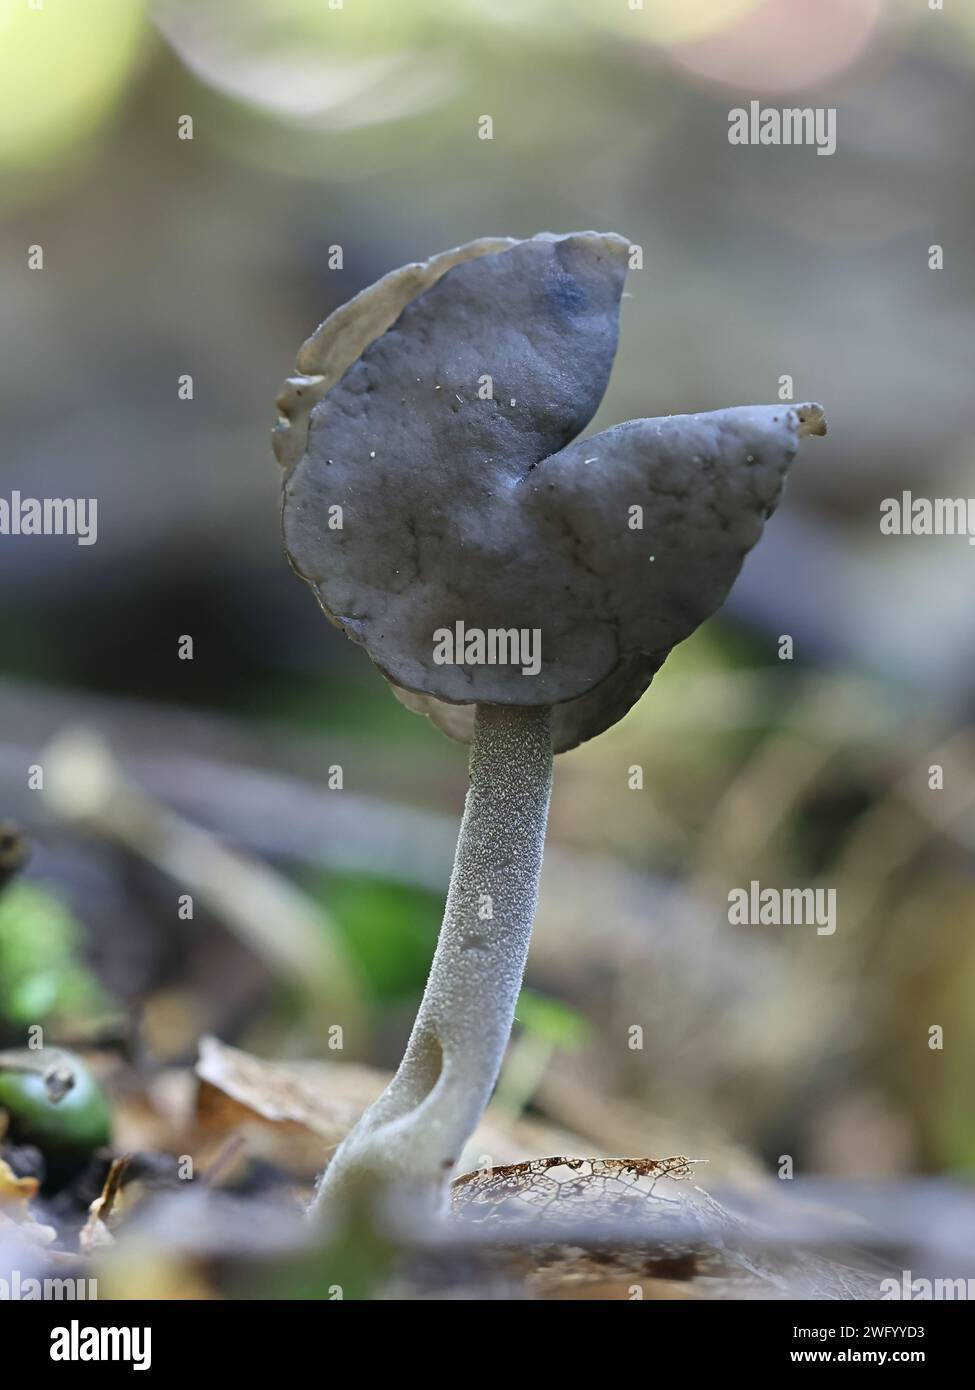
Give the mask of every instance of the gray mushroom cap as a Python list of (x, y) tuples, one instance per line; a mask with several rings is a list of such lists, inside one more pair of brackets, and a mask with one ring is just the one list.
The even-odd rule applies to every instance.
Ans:
[[(720, 606), (773, 509), (802, 434), (826, 432), (821, 407), (779, 404), (632, 421), (571, 444), (601, 403), (615, 353), (629, 243), (616, 235), (591, 232), (523, 241), (485, 240), (395, 272), (336, 312), (304, 347), (280, 402), (276, 452), (287, 471), (283, 508), (284, 537), (293, 567), (311, 584), (328, 616), (366, 649), (401, 699), (457, 739), (470, 739), (475, 702), (552, 706), (555, 750), (564, 751), (608, 728), (641, 696), (671, 649)], [(462, 644), (447, 665), (435, 634), (456, 633), (526, 634), (517, 661), (503, 636), (496, 664), (465, 664)], [(537, 672), (525, 674), (525, 650), (538, 652)]]

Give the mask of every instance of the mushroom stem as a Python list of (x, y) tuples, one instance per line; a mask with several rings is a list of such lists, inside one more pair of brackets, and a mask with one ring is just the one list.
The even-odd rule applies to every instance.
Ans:
[(470, 759), (470, 780), (439, 939), (419, 1011), (401, 1065), (383, 1094), (364, 1114), (335, 1153), (319, 1185), (313, 1210), (323, 1214), (333, 1211), (357, 1188), (394, 1185), (410, 1189), (434, 1206), (443, 1199), (447, 1181), (491, 1096), (503, 1059), (522, 982), (536, 906), (551, 788), (553, 760), (550, 707), (477, 705)]

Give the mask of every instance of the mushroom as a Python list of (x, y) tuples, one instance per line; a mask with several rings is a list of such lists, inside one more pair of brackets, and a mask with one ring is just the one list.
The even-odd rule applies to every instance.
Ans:
[(340, 1146), (322, 1178), (315, 1205), (325, 1208), (356, 1181), (399, 1183), (436, 1199), (491, 1096), (508, 1039), (525, 964), (538, 890), (554, 754), (574, 747), (609, 728), (639, 699), (672, 648), (719, 608), (776, 503), (801, 436), (826, 433), (821, 406), (780, 404), (630, 421), (578, 441), (603, 397), (615, 354), (629, 243), (618, 235), (588, 232), (523, 240), (487, 238), (392, 272), (332, 314), (304, 345), (279, 401), (275, 451), (285, 471), (282, 530), (291, 564), (312, 588), (328, 618), (365, 649), (404, 703), (471, 748), (469, 788), (437, 951), (406, 1053), (390, 1085)]

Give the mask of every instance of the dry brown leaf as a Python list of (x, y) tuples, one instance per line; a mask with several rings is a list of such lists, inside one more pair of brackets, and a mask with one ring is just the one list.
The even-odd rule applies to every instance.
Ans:
[(37, 1194), (39, 1187), (38, 1179), (31, 1177), (18, 1177), (4, 1159), (0, 1159), (0, 1206), (22, 1205), (26, 1207), (26, 1203)]
[(40, 1245), (48, 1245), (56, 1239), (56, 1232), (53, 1228), (38, 1222), (30, 1208), (30, 1201), (37, 1195), (39, 1188), (38, 1179), (31, 1177), (18, 1177), (4, 1159), (0, 1159), (0, 1229), (5, 1225), (16, 1227), (19, 1234)]
[(384, 1088), (386, 1076), (370, 1068), (350, 1063), (270, 1063), (210, 1037), (201, 1039), (196, 1071), (199, 1079), (196, 1118), (203, 1140), (211, 1140), (211, 1150), (200, 1157), (211, 1160), (231, 1133), (246, 1137), (248, 1151), (280, 1165), (298, 1176), (312, 1178), (365, 1109)]
[(677, 1156), (665, 1159), (585, 1158), (552, 1157), (485, 1169), (462, 1175), (452, 1185), (454, 1213), (468, 1220), (484, 1221), (494, 1219), (616, 1220), (635, 1215), (644, 1216), (655, 1203), (674, 1204), (680, 1196), (670, 1191), (672, 1183), (690, 1178), (695, 1160)]
[(527, 1297), (548, 1300), (578, 1300), (693, 1299), (705, 1296), (696, 1280), (703, 1267), (699, 1252), (687, 1245), (663, 1244), (630, 1249), (617, 1241), (590, 1250), (559, 1242), (555, 1225), (568, 1225), (577, 1229), (614, 1225), (625, 1228), (636, 1217), (643, 1225), (655, 1210), (671, 1216), (681, 1205), (679, 1183), (687, 1183), (697, 1162), (682, 1155), (664, 1159), (552, 1157), (468, 1173), (457, 1179), (452, 1186), (453, 1212), (461, 1221), (531, 1227), (537, 1242), (551, 1224), (556, 1243), (550, 1246), (537, 1243), (524, 1250), (511, 1249), (500, 1257)]
[(476, 1253), (491, 1276), (511, 1279), (522, 1297), (548, 1299), (704, 1299), (875, 1298), (882, 1265), (869, 1254), (837, 1241), (820, 1251), (813, 1239), (804, 1244), (776, 1239), (774, 1209), (768, 1205), (761, 1219), (735, 1215), (689, 1179), (697, 1161), (680, 1156), (666, 1159), (605, 1159), (556, 1157), (465, 1174), (453, 1184), (453, 1207), (458, 1229), (471, 1231), (470, 1253)]
[[(281, 1165), (296, 1176), (312, 1179), (362, 1113), (381, 1094), (389, 1075), (367, 1066), (348, 1062), (268, 1062), (210, 1037), (202, 1038), (196, 1070), (199, 1081), (196, 1116), (204, 1151), (197, 1154), (202, 1163), (213, 1158), (230, 1133), (244, 1134), (249, 1151)], [(491, 1109), (471, 1140), (468, 1152), (484, 1164), (514, 1162), (542, 1152), (579, 1143), (578, 1137), (534, 1120), (514, 1120)]]
[(111, 1244), (114, 1238), (109, 1228), (109, 1222), (113, 1215), (120, 1214), (122, 1203), (120, 1199), (123, 1179), (129, 1163), (129, 1155), (125, 1154), (113, 1161), (106, 1176), (101, 1195), (90, 1204), (88, 1218), (79, 1235), (79, 1246), (82, 1252), (87, 1253), (100, 1246)]

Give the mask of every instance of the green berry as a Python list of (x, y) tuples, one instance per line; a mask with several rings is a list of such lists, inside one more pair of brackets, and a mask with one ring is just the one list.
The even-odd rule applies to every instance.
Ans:
[(9, 1114), (9, 1135), (17, 1141), (33, 1143), (43, 1151), (57, 1150), (90, 1151), (109, 1142), (111, 1133), (111, 1112), (104, 1092), (88, 1068), (74, 1054), (64, 1053), (60, 1055), (69, 1066), (74, 1077), (74, 1085), (56, 1102), (51, 1099), (41, 1071), (0, 1070), (0, 1108)]

